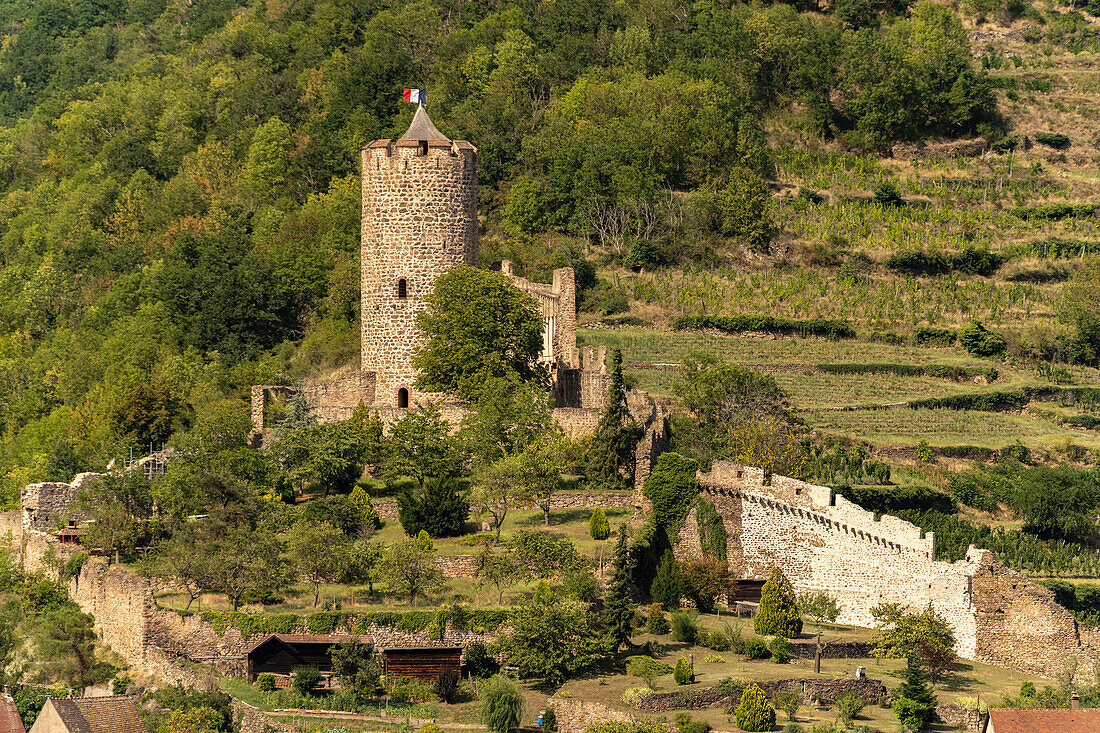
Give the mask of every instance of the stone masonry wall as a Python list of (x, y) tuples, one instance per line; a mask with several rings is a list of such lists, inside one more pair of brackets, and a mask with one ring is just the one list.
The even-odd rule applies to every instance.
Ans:
[[(826, 591), (841, 605), (840, 623), (872, 627), (871, 607), (888, 601), (919, 611), (931, 604), (952, 626), (960, 656), (1048, 677), (1063, 670), (1076, 659), (1079, 679), (1090, 676), (1093, 660), (1100, 659), (1100, 629), (1079, 624), (1068, 612), (1054, 602), (1052, 593), (993, 561), (990, 553), (971, 548), (964, 560), (951, 564), (934, 560), (933, 536), (898, 518), (885, 515), (878, 518), (828, 489), (777, 475), (766, 485), (761, 470), (716, 461), (709, 473), (700, 473), (701, 497), (714, 503), (729, 534), (727, 552), (733, 577), (763, 579), (775, 565), (781, 568), (798, 591)], [(694, 508), (684, 525), (675, 552), (681, 559), (701, 556)]]
[(553, 271), (553, 279), (551, 284), (538, 283), (527, 280), (514, 274), (513, 264), (506, 260), (500, 263), (500, 270), (516, 287), (532, 296), (538, 304), (544, 325), (544, 345), (542, 359), (545, 363), (558, 367), (580, 368), (580, 357), (576, 344), (576, 292), (573, 268), (560, 268)]
[(21, 491), (20, 504), (23, 514), (23, 522), (30, 529), (45, 532), (53, 531), (58, 522), (83, 520), (83, 515), (76, 510), (73, 504), (78, 493), (88, 482), (102, 475), (97, 473), (81, 473), (76, 476), (71, 484), (59, 482), (47, 482), (26, 485)]
[(554, 711), (559, 733), (584, 733), (588, 726), (593, 724), (611, 721), (616, 722), (630, 722), (636, 719), (635, 715), (627, 711), (597, 702), (562, 697), (557, 694), (547, 702)]
[(362, 324), (361, 369), (376, 374), (376, 402), (397, 406), (398, 390), (408, 389), (410, 403), (429, 396), (413, 388), (415, 374), (410, 362), (422, 339), (414, 321), (437, 277), (456, 266), (477, 264), (477, 153), (475, 147), (464, 141), (377, 140), (362, 152), (361, 291)]

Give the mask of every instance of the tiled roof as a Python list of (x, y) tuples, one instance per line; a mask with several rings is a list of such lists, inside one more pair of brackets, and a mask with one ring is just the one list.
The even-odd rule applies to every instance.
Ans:
[(247, 650), (252, 652), (273, 639), (277, 639), (285, 643), (292, 644), (297, 643), (328, 644), (345, 643), (355, 641), (366, 643), (373, 643), (373, 637), (369, 635), (337, 634), (270, 634), (259, 641)]
[(26, 733), (25, 728), (17, 710), (14, 702), (11, 697), (6, 694), (0, 697), (0, 733)]
[(69, 733), (148, 733), (137, 707), (130, 698), (122, 696), (74, 699), (55, 699), (51, 700)]
[(418, 106), (410, 127), (400, 139), (425, 140), (450, 140), (446, 136), (437, 129), (422, 106)]
[(989, 709), (989, 722), (986, 730), (992, 733), (1095, 733), (1100, 730), (1100, 709)]

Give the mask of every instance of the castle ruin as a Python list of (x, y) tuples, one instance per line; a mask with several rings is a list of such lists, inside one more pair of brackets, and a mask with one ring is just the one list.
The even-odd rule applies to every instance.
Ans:
[[(476, 146), (464, 140), (450, 140), (435, 127), (422, 106), (418, 108), (409, 129), (398, 139), (376, 140), (363, 149), (361, 159), (362, 193), (361, 246), (361, 368), (343, 379), (306, 385), (302, 389), (317, 418), (323, 422), (345, 420), (360, 403), (378, 414), (386, 423), (400, 418), (404, 410), (420, 401), (435, 401), (452, 422), (461, 418), (462, 406), (453, 400), (417, 389), (413, 357), (424, 341), (415, 321), (438, 277), (457, 266), (478, 264), (478, 159)], [(499, 263), (499, 270), (536, 301), (544, 324), (542, 360), (551, 374), (555, 418), (570, 434), (583, 435), (594, 427), (608, 387), (604, 348), (579, 350), (576, 341), (576, 287), (572, 268), (556, 269), (551, 284), (534, 283), (516, 275), (510, 262)], [(252, 444), (258, 446), (269, 433), (274, 419), (271, 407), (299, 390), (292, 387), (267, 385), (252, 387)], [(654, 412), (647, 406), (638, 416)]]

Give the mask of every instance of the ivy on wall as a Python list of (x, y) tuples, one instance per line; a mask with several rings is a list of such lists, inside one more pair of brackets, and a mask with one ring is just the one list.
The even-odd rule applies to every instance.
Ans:
[(728, 534), (721, 517), (712, 503), (700, 498), (697, 504), (697, 512), (696, 516), (701, 547), (704, 556), (715, 558), (722, 561), (727, 561), (727, 546)]

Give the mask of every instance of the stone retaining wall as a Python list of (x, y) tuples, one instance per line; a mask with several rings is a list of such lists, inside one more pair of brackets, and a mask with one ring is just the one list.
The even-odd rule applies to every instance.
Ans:
[(838, 696), (846, 692), (854, 693), (867, 704), (874, 704), (890, 695), (881, 680), (869, 679), (836, 679), (803, 678), (756, 682), (770, 699), (778, 689), (800, 694), (803, 704), (810, 704), (815, 701), (832, 706)]
[(557, 695), (549, 699), (548, 704), (554, 711), (558, 729), (558, 733), (584, 733), (587, 727), (592, 724), (611, 721), (618, 722), (630, 722), (636, 720), (636, 716), (629, 712), (600, 703), (561, 697)]
[(977, 710), (969, 710), (957, 705), (947, 703), (943, 703), (936, 706), (936, 713), (941, 721), (958, 729), (976, 733), (980, 732), (985, 716)]
[[(864, 659), (870, 657), (873, 645), (863, 642), (851, 642), (836, 641), (823, 643), (822, 658), (829, 659)], [(792, 657), (814, 660), (816, 643), (811, 640), (792, 640), (788, 651)]]

